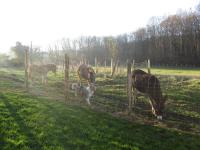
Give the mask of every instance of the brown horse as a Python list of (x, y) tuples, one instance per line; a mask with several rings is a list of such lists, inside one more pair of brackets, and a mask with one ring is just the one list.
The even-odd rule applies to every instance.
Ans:
[(162, 95), (162, 92), (160, 87), (160, 83), (157, 77), (151, 74), (145, 72), (139, 69), (132, 71), (132, 78), (133, 80), (132, 87), (138, 90), (139, 92), (147, 94), (150, 99), (150, 103), (152, 107), (152, 112), (157, 118), (158, 119), (162, 120), (163, 112), (166, 99), (166, 97)]
[(34, 65), (30, 65), (28, 71), (30, 81), (31, 79), (31, 84), (33, 81), (33, 77), (37, 76), (41, 76), (42, 78), (42, 83), (46, 84), (47, 82), (47, 76), (48, 72), (52, 71), (56, 76), (56, 72), (57, 68), (55, 64), (48, 64), (42, 65), (38, 65), (32, 64)]
[(78, 74), (78, 78), (79, 76), (80, 81), (84, 80), (88, 82), (88, 84), (94, 84), (95, 82), (95, 73), (92, 67), (85, 64), (81, 64), (78, 68), (77, 72)]

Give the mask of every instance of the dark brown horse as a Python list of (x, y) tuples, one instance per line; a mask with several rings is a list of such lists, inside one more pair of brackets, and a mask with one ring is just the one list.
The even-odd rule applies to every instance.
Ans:
[(78, 74), (78, 78), (79, 76), (80, 81), (84, 80), (88, 82), (88, 84), (94, 84), (95, 82), (95, 73), (92, 67), (85, 64), (81, 64), (78, 68), (77, 72)]
[(145, 72), (139, 69), (132, 71), (132, 78), (133, 80), (132, 87), (138, 90), (139, 92), (147, 94), (150, 99), (150, 103), (152, 107), (152, 112), (157, 118), (158, 119), (162, 119), (163, 113), (166, 97), (163, 96), (162, 93), (160, 85), (160, 83), (157, 77), (151, 74)]

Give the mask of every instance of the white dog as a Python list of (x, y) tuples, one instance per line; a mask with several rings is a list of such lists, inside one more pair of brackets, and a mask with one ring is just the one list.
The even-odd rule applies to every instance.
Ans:
[(94, 85), (90, 85), (86, 86), (80, 85), (77, 83), (72, 83), (71, 88), (71, 89), (75, 91), (75, 96), (79, 95), (83, 97), (87, 102), (90, 106), (91, 105), (90, 102), (90, 98), (93, 96), (94, 92), (96, 89)]

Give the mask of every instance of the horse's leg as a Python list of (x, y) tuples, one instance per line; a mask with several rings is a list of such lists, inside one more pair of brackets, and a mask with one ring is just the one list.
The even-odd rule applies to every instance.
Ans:
[(150, 102), (152, 109), (152, 113), (156, 116), (155, 110), (154, 106), (155, 107), (152, 102), (152, 101), (151, 97), (149, 101)]

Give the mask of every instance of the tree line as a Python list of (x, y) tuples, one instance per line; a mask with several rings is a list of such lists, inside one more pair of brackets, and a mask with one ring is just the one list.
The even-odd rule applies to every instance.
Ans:
[(118, 59), (123, 62), (126, 62), (127, 59), (133, 59), (139, 62), (150, 59), (152, 64), (185, 65), (189, 65), (200, 66), (200, 15), (199, 11), (192, 11), (188, 12), (180, 12), (176, 14), (165, 17), (152, 17), (149, 24), (145, 27), (141, 28), (134, 32), (127, 34), (120, 35), (116, 37), (87, 37), (83, 38), (78, 42), (81, 42), (80, 50), (91, 62), (95, 56), (97, 56), (100, 60), (113, 57)]
[[(122, 34), (117, 36), (107, 36), (103, 37), (91, 36), (83, 36), (76, 39), (72, 39), (66, 38), (51, 44), (46, 52), (41, 52), (40, 48), (32, 48), (30, 51), (32, 61), (40, 61), (48, 58), (49, 61), (58, 64), (62, 64), (64, 57), (64, 53), (68, 53), (72, 61), (77, 62), (75, 61), (86, 60), (89, 64), (94, 64), (94, 58), (96, 57), (99, 63), (103, 64), (105, 60), (110, 61), (111, 57), (115, 62), (126, 63), (127, 59), (133, 59), (137, 62), (141, 62), (147, 59), (150, 59), (152, 64), (156, 65), (160, 64), (167, 65), (185, 65), (200, 66), (200, 3), (194, 11), (180, 11), (173, 15), (168, 16), (164, 17), (152, 17), (146, 27), (139, 28), (139, 29), (131, 33)], [(18, 50), (20, 46), (19, 43), (14, 47), (11, 48), (15, 53), (17, 48)]]

